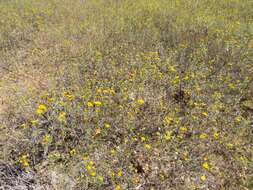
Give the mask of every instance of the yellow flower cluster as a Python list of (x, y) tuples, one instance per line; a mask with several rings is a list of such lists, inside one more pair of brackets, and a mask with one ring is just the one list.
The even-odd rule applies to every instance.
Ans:
[(171, 134), (172, 136), (172, 132), (170, 131), (166, 131), (163, 137), (164, 137), (164, 139), (168, 141), (169, 140), (172, 138)]
[(204, 162), (202, 165), (202, 168), (206, 170), (210, 170), (210, 164), (209, 166), (208, 162)]
[(66, 113), (64, 112), (60, 112), (58, 116), (58, 120), (61, 122), (67, 121), (66, 120)]
[(71, 156), (75, 156), (77, 153), (75, 149), (71, 149), (69, 153), (70, 153)]
[(201, 139), (205, 139), (209, 136), (205, 133), (201, 133), (199, 137)]
[(86, 159), (88, 158), (84, 158), (84, 160), (85, 168), (87, 172), (90, 176), (95, 177), (96, 175), (96, 168), (93, 162), (94, 161), (90, 161), (86, 162)]
[(144, 144), (144, 148), (148, 150), (149, 150), (153, 147), (149, 144)]
[(67, 100), (72, 101), (75, 99), (75, 96), (73, 95), (69, 92), (64, 92), (63, 95)]
[(102, 106), (102, 102), (100, 101), (89, 102), (91, 101), (87, 102), (87, 107), (92, 107), (97, 106), (98, 107)]
[(22, 155), (19, 159), (19, 163), (20, 163), (22, 167), (27, 168), (25, 167), (29, 167), (29, 162), (28, 155)]
[(167, 115), (164, 119), (164, 124), (168, 125), (172, 123), (173, 122), (173, 118), (168, 115), (168, 117)]
[(138, 99), (136, 103), (139, 105), (142, 105), (146, 102), (142, 99)]
[(115, 190), (122, 190), (121, 186), (120, 185), (116, 185), (114, 189)]
[(37, 107), (36, 112), (39, 116), (40, 115), (44, 113), (47, 109), (45, 105), (43, 104), (41, 104)]
[(51, 138), (52, 137), (48, 134), (45, 134), (42, 139), (42, 141), (44, 144), (48, 144)]

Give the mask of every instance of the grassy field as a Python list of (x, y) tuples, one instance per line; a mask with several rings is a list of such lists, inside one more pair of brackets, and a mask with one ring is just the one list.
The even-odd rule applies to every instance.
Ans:
[(7, 0), (0, 0), (0, 189), (17, 190), (35, 189), (52, 190), (224, 190), (253, 190), (253, 0)]

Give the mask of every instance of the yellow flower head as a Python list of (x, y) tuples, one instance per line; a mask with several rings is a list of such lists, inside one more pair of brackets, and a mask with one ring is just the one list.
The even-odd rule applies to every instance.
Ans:
[(66, 98), (70, 101), (74, 100), (75, 96), (74, 98), (74, 95), (67, 95)]
[(118, 177), (121, 177), (123, 173), (121, 169), (120, 169), (117, 174)]
[(176, 72), (175, 66), (174, 65), (170, 65), (168, 68), (170, 72)]
[(181, 133), (185, 133), (189, 130), (185, 127), (180, 127), (179, 130)]
[(111, 128), (111, 125), (107, 123), (103, 126), (107, 129)]
[(144, 147), (145, 149), (149, 150), (153, 147), (149, 144), (145, 144)]
[(60, 112), (58, 116), (58, 120), (62, 122), (66, 120), (66, 113), (64, 112)]
[(47, 98), (48, 101), (51, 102), (55, 101), (55, 99), (53, 98)]
[(202, 115), (207, 117), (208, 115), (208, 113), (206, 112), (202, 112)]
[(62, 106), (66, 105), (65, 104), (65, 102), (63, 101), (59, 101), (59, 104)]
[(235, 146), (231, 143), (227, 143), (226, 145), (228, 149), (231, 149)]
[(201, 139), (205, 139), (209, 136), (205, 133), (201, 133), (199, 137)]
[(138, 105), (142, 105), (146, 102), (142, 99), (138, 99), (137, 102)]
[(105, 182), (104, 181), (104, 177), (102, 176), (98, 176), (98, 181), (101, 183)]
[(76, 151), (77, 150), (73, 149), (71, 150), (70, 151), (70, 155), (72, 156), (76, 155)]
[(29, 160), (27, 155), (22, 155), (19, 159), (19, 163), (20, 163), (22, 167), (27, 168), (25, 167), (29, 167)]
[(170, 140), (171, 138), (171, 136), (172, 132), (170, 131), (166, 131), (164, 135), (164, 139), (166, 140)]
[(47, 109), (45, 105), (41, 104), (37, 107), (36, 112), (39, 116), (40, 115), (44, 113)]
[(216, 141), (219, 137), (219, 133), (215, 132), (213, 135), (214, 139), (216, 139)]
[(43, 143), (48, 144), (50, 140), (50, 135), (49, 134), (45, 134), (42, 139)]
[(120, 185), (116, 185), (114, 189), (115, 190), (122, 190), (121, 186)]
[(95, 106), (99, 106), (98, 107), (102, 105), (102, 102), (98, 101), (96, 101), (94, 102)]
[(144, 141), (147, 139), (143, 136), (141, 136), (141, 141), (145, 142)]
[(91, 165), (87, 165), (86, 168), (87, 172), (88, 171), (92, 170), (92, 166)]
[(93, 177), (97, 176), (96, 175), (96, 171), (92, 171), (88, 173), (90, 174), (89, 175)]
[(240, 116), (238, 116), (235, 118), (235, 122), (240, 123), (242, 119)]
[(70, 101), (74, 100), (75, 96), (74, 98), (74, 94), (73, 96), (70, 92), (64, 92), (63, 95), (66, 99)]
[(210, 167), (208, 163), (206, 162), (205, 161), (202, 165), (202, 168), (206, 170), (210, 170)]
[(38, 109), (44, 110), (45, 111), (46, 110), (46, 106), (42, 104), (41, 103), (38, 107)]
[(34, 125), (38, 124), (39, 121), (37, 120), (31, 120), (31, 124)]
[(87, 106), (89, 107), (93, 107), (94, 106), (92, 102), (87, 102)]
[(172, 123), (173, 122), (173, 118), (169, 116), (166, 116), (164, 119), (164, 123), (168, 125)]
[(201, 181), (205, 181), (206, 180), (206, 176), (204, 175), (203, 175), (200, 177)]

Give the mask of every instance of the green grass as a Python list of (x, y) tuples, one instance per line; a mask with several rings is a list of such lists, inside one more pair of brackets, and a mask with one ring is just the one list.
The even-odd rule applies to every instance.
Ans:
[[(106, 1), (98, 0), (18, 0), (0, 1), (0, 101), (4, 103), (0, 107), (0, 138), (0, 159), (27, 172), (35, 171), (39, 181), (51, 183), (50, 189), (143, 189), (147, 190), (216, 189), (226, 190), (251, 189), (253, 176), (252, 126), (253, 122), (253, 69), (252, 56), (253, 42), (252, 38), (253, 30), (253, 2), (249, 0), (169, 0), (110, 0)], [(53, 174), (70, 176), (57, 181), (49, 176)]]

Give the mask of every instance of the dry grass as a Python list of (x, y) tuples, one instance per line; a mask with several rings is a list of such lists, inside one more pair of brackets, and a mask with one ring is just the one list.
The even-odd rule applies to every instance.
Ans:
[[(204, 0), (200, 1), (166, 0), (107, 0), (24, 0), (12, 1), (0, 1), (0, 73), (0, 155), (4, 168), (9, 167), (14, 168), (24, 174), (33, 174), (34, 183), (24, 185), (20, 174), (15, 184), (1, 184), (0, 188), (7, 185), (14, 189), (21, 185), (26, 189), (99, 189), (180, 190), (194, 189), (199, 190), (214, 189), (227, 190), (252, 189), (253, 171), (252, 165), (253, 155), (252, 139), (253, 131), (253, 102), (252, 25), (252, 0)], [(6, 170), (0, 168), (0, 182), (8, 183), (13, 176), (2, 177)]]

